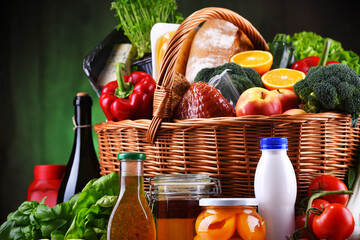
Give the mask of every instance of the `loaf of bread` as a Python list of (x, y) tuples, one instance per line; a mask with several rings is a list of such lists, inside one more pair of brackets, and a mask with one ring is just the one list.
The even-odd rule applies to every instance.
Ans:
[(240, 31), (238, 27), (227, 21), (219, 19), (207, 20), (200, 28), (195, 35), (192, 43), (187, 63), (185, 75), (186, 79), (192, 84), (197, 73), (203, 68), (216, 67), (228, 62), (233, 55), (241, 51), (253, 49), (253, 46), (245, 34)]

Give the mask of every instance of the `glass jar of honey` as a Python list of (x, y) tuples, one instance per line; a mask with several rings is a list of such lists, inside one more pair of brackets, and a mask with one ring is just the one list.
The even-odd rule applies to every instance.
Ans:
[(200, 200), (199, 204), (202, 208), (202, 212), (197, 217), (195, 225), (196, 235), (193, 240), (200, 240), (204, 239), (209, 240), (256, 240), (265, 240), (265, 236), (266, 232), (265, 223), (261, 216), (257, 212), (257, 200), (254, 198), (205, 198)]
[(163, 175), (158, 175), (154, 178), (150, 180), (150, 197), (152, 204), (152, 211), (154, 215), (156, 223), (156, 230), (157, 240), (193, 240), (195, 233), (195, 222), (196, 218), (201, 211), (201, 207), (199, 205), (199, 199), (206, 198), (221, 193), (220, 181), (216, 178), (212, 178), (207, 174), (165, 174)]

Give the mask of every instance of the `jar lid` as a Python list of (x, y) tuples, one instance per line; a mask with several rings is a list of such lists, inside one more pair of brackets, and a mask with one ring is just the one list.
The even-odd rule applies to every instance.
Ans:
[(123, 152), (118, 155), (118, 159), (134, 159), (132, 160), (141, 159), (146, 159), (146, 155), (145, 153), (135, 152)]
[(260, 141), (260, 146), (261, 150), (274, 149), (288, 149), (288, 143), (287, 138), (283, 137), (272, 137), (268, 138), (262, 138)]
[(63, 176), (66, 168), (66, 165), (36, 165), (34, 168), (34, 179), (41, 180), (60, 179), (62, 179)]
[(154, 181), (154, 185), (184, 185), (184, 184), (188, 185), (197, 184), (195, 185), (201, 184), (199, 185), (203, 184), (207, 185), (211, 184), (211, 179), (209, 174), (158, 174), (160, 175), (156, 175)]
[(201, 200), (200, 198), (199, 205), (202, 206), (257, 206), (258, 204), (258, 202), (256, 198), (202, 198)]

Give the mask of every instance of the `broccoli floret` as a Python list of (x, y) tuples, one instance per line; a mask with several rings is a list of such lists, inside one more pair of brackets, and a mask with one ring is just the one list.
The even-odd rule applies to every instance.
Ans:
[(252, 68), (242, 68), (246, 75), (247, 75), (248, 79), (251, 79), (252, 83), (257, 87), (264, 87), (264, 86), (261, 80), (261, 76), (259, 75), (257, 71)]
[(334, 108), (340, 103), (338, 98), (337, 93), (336, 87), (325, 81), (321, 82), (318, 82), (318, 83), (314, 85), (313, 90), (314, 90), (314, 94), (326, 110), (330, 110)]
[(234, 85), (240, 94), (249, 88), (254, 87), (264, 87), (264, 86), (261, 80), (261, 76), (254, 70), (255, 69), (242, 67), (234, 62), (230, 62), (214, 68), (205, 68), (199, 71), (194, 80), (196, 82), (209, 82), (211, 78), (217, 75), (220, 75), (224, 70), (229, 69), (228, 74)]
[(204, 68), (200, 70), (197, 74), (194, 80), (194, 82), (209, 82), (212, 77), (213, 75), (214, 77), (215, 68)]
[(360, 112), (360, 78), (354, 70), (346, 65), (338, 63), (334, 64), (331, 64), (327, 66), (318, 66), (310, 69), (305, 78), (294, 85), (293, 90), (305, 106), (305, 108), (308, 112), (312, 112), (316, 113), (330, 111), (336, 111), (348, 113), (352, 115), (353, 120), (358, 119)]

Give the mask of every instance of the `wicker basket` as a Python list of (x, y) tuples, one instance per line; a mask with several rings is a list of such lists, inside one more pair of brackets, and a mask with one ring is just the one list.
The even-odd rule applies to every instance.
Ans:
[(248, 21), (232, 11), (221, 8), (205, 8), (189, 16), (180, 26), (172, 39), (166, 52), (161, 67), (154, 102), (154, 116), (152, 120), (128, 120), (117, 122), (105, 122), (97, 124), (94, 128), (98, 135), (99, 152), (102, 175), (115, 171), (119, 171), (118, 153), (124, 151), (134, 151), (146, 153), (147, 157), (144, 167), (145, 177), (153, 177), (158, 174), (199, 173), (208, 173), (212, 176), (220, 179), (224, 197), (249, 197), (254, 196), (253, 183), (256, 166), (261, 154), (260, 149), (260, 138), (265, 137), (280, 136), (287, 137), (289, 142), (289, 149), (288, 154), (293, 164), (296, 173), (298, 184), (298, 200), (306, 195), (307, 188), (312, 179), (319, 175), (326, 173), (344, 179), (348, 168), (355, 165), (358, 157), (358, 149), (360, 132), (359, 127), (350, 129), (351, 119), (349, 115), (337, 113), (305, 114), (291, 116), (287, 115), (231, 117), (171, 121), (171, 89), (174, 73), (174, 67), (181, 45), (189, 32), (205, 20), (217, 18), (229, 21), (239, 27), (249, 38), (257, 49), (268, 49), (266, 42), (254, 27)]

